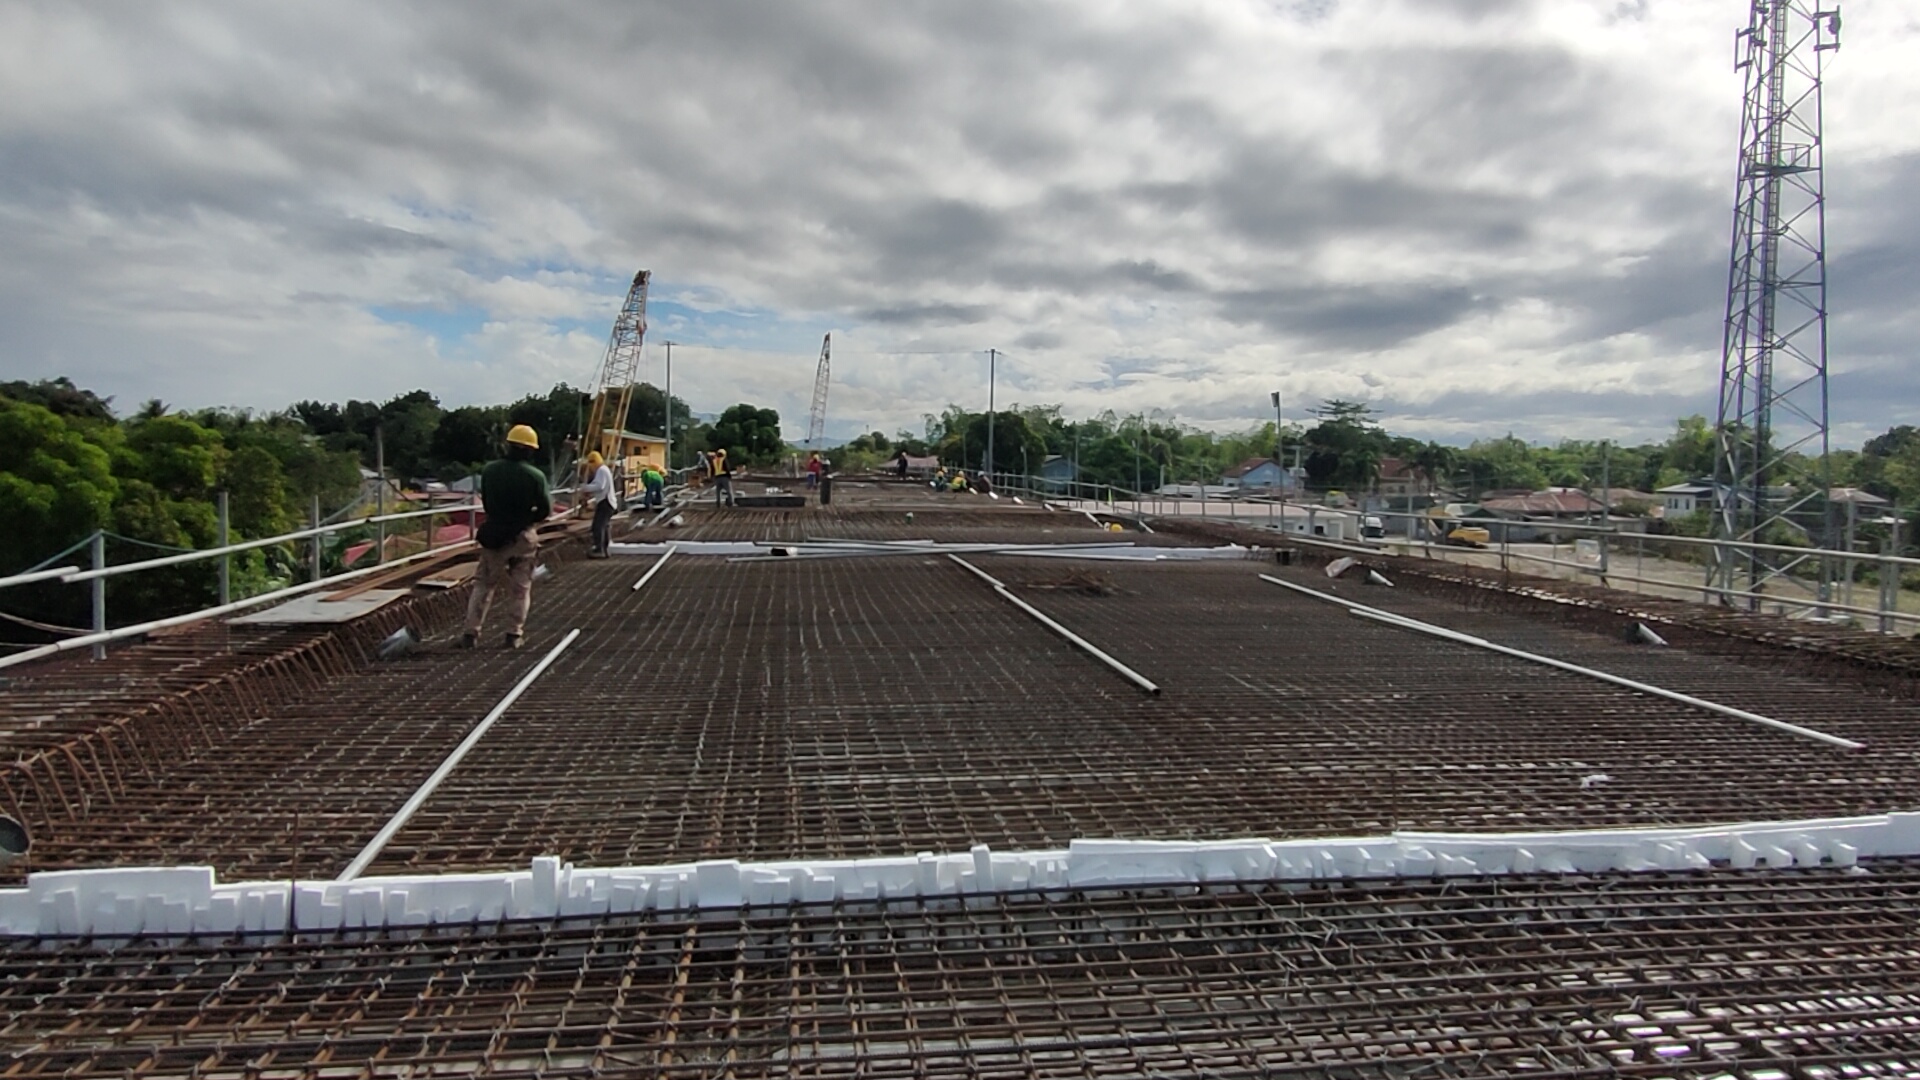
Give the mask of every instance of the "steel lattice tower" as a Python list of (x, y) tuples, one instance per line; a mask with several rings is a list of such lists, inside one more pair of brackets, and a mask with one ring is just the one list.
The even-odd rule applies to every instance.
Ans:
[[(1798, 0), (1752, 0), (1748, 25), (1735, 34), (1735, 67), (1746, 75), (1718, 417), (1714, 536), (1732, 542), (1799, 539), (1825, 547), (1834, 541), (1829, 500), (1826, 296), (1821, 87), (1822, 57), (1839, 46), (1840, 12)], [(1802, 559), (1716, 549), (1713, 573), (1722, 589), (1759, 593), (1774, 579), (1783, 578)]]
[(807, 443), (808, 449), (815, 449), (824, 432), (830, 375), (830, 347), (831, 337), (830, 332), (824, 336), (817, 368), (813, 395), (809, 418)]

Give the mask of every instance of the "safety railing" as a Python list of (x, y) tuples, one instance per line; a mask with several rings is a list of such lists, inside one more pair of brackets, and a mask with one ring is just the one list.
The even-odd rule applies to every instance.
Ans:
[[(1186, 494), (1146, 493), (1070, 480), (1051, 481), (1028, 475), (995, 473), (989, 477), (994, 490), (1055, 501), (1116, 516), (1201, 518), (1277, 531), (1315, 541), (1392, 552), (1416, 550), (1426, 557), (1483, 563), (1654, 595), (1770, 611), (1791, 616), (1849, 622), (1889, 634), (1920, 625), (1920, 594), (1903, 588), (1902, 574), (1920, 570), (1920, 559), (1883, 552), (1865, 552), (1645, 533), (1610, 523), (1492, 519), (1437, 519), (1425, 513), (1324, 506), (1305, 497), (1238, 493), (1223, 499), (1204, 486), (1188, 485)], [(1762, 588), (1730, 586), (1716, 569), (1730, 562), (1739, 569), (1756, 562), (1768, 570)], [(1461, 525), (1485, 527), (1490, 537), (1481, 547), (1449, 541), (1441, 529)]]
[[(90, 586), (91, 624), (90, 631), (0, 658), (1, 668), (81, 647), (92, 647), (95, 659), (103, 658), (107, 643), (169, 627), (215, 617), (261, 604), (288, 598), (438, 554), (465, 541), (440, 544), (433, 519), (473, 515), (479, 504), (468, 502), (327, 522), (273, 536), (110, 565), (105, 560), (105, 533), (97, 532), (53, 558), (58, 561), (84, 546), (90, 549), (90, 566), (67, 565), (39, 568), (0, 578), (0, 589), (23, 585), (53, 583)], [(109, 629), (106, 584), (108, 579), (162, 568), (218, 560), (217, 602), (211, 606), (178, 615)], [(237, 554), (305, 541), (310, 545), (308, 581), (235, 600), (231, 595), (231, 560)], [(326, 574), (321, 540), (329, 535), (371, 528), (379, 530), (368, 551), (373, 564), (361, 569)], [(395, 558), (388, 558), (386, 524), (424, 519), (423, 550)], [(227, 534), (224, 492), (217, 504), (220, 536)]]

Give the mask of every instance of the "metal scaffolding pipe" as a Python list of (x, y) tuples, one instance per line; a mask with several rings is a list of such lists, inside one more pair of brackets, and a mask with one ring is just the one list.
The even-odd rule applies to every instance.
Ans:
[(444, 548), (434, 551), (424, 551), (393, 560), (382, 566), (374, 566), (331, 576), (199, 611), (72, 638), (0, 658), (0, 669), (53, 655), (76, 648), (101, 644), (227, 614), (266, 603), (329, 587), (419, 559), (445, 553), (452, 548)]

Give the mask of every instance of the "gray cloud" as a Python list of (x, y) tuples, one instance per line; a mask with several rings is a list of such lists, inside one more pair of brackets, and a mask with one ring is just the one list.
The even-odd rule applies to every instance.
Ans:
[[(678, 340), (729, 344), (731, 350), (675, 383), (725, 399), (752, 385), (802, 415), (817, 334), (831, 326), (870, 425), (894, 430), (939, 407), (918, 364), (859, 365), (890, 350), (1011, 348), (1047, 354), (1017, 366), (1022, 395), (1079, 410), (1164, 408), (1199, 423), (1258, 422), (1274, 371), (1288, 371), (1290, 396), (1369, 395), (1432, 430), (1622, 424), (1702, 409), (1719, 342), (1737, 89), (1720, 68), (1731, 16), (1613, 0), (1411, 0), (1080, 6), (704, 3), (460, 6), (339, 1), (262, 6), (17, 4), (0, 14), (0, 373), (71, 376), (121, 398), (277, 406), (298, 397), (373, 397), (425, 385), (449, 401), (497, 399), (591, 377), (603, 336), (577, 327), (612, 315), (634, 267), (650, 267)], [(1920, 148), (1854, 110), (1829, 109), (1831, 126), (1870, 133), (1832, 142), (1835, 415), (1866, 424), (1915, 407), (1897, 381), (1919, 327), (1910, 282), (1920, 279)], [(1850, 48), (1831, 76), (1910, 96), (1920, 85), (1901, 58), (1920, 28), (1900, 29), (1898, 0), (1858, 0), (1848, 24), (1884, 26), (1879, 47)], [(449, 342), (374, 312), (483, 311), (488, 329)]]

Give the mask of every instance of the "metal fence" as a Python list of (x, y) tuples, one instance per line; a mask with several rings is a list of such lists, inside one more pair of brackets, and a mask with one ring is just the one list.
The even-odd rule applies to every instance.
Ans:
[[(424, 558), (446, 550), (435, 541), (433, 518), (474, 514), (479, 504), (465, 503), (331, 522), (274, 536), (112, 565), (106, 564), (105, 533), (97, 531), (49, 561), (61, 561), (84, 547), (89, 551), (89, 567), (68, 563), (0, 578), (0, 589), (46, 582), (88, 586), (91, 598), (91, 631), (0, 658), (0, 668), (90, 645), (95, 659), (102, 659), (109, 642), (232, 612), (251, 606), (291, 597), (371, 574), (384, 568)], [(218, 592), (216, 605), (175, 616), (109, 629), (106, 583), (109, 578), (210, 560), (218, 561)], [(235, 600), (231, 594), (231, 560), (235, 554), (303, 541), (309, 544), (309, 577), (306, 582)], [(321, 540), (326, 536), (372, 526), (377, 530), (371, 551), (372, 566), (328, 575), (324, 571)], [(386, 524), (425, 518), (424, 550), (395, 559), (385, 558)], [(226, 536), (226, 502), (223, 492), (218, 504), (219, 535)], [(317, 505), (313, 517), (318, 521)]]
[[(1902, 556), (1636, 532), (1608, 523), (1444, 519), (1451, 525), (1472, 524), (1488, 529), (1488, 543), (1478, 546), (1450, 543), (1436, 533), (1434, 517), (1421, 513), (1324, 506), (1306, 500), (1261, 495), (1209, 498), (1204, 487), (1191, 496), (1137, 493), (1104, 485), (998, 473), (990, 477), (995, 491), (1057, 501), (1085, 509), (1147, 520), (1169, 516), (1214, 520), (1383, 553), (1416, 553), (1424, 557), (1485, 563), (1502, 569), (1589, 582), (1636, 592), (1825, 621), (1848, 622), (1885, 633), (1909, 632), (1920, 625), (1920, 596), (1903, 597), (1903, 574), (1920, 569), (1920, 559)], [(1718, 583), (1713, 569), (1727, 559), (1739, 563), (1751, 559), (1787, 565), (1791, 572), (1774, 575), (1763, 589), (1730, 588)], [(1369, 537), (1368, 519), (1378, 519), (1380, 536)], [(1539, 541), (1513, 538), (1529, 533), (1547, 537)]]

